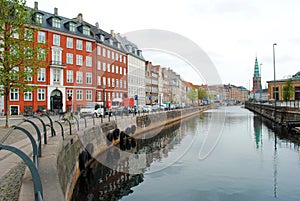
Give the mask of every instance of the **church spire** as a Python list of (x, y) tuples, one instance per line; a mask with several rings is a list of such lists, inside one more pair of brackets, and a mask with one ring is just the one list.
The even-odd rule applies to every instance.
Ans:
[(258, 63), (257, 56), (255, 60), (254, 73), (254, 77), (261, 77)]

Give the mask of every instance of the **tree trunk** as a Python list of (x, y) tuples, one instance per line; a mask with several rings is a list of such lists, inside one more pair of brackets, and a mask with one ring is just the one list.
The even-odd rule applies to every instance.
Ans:
[(6, 118), (5, 123), (5, 128), (9, 128), (9, 112), (10, 114), (9, 107), (9, 93), (8, 89), (5, 89), (4, 97), (5, 101), (5, 118), (6, 116), (5, 120)]

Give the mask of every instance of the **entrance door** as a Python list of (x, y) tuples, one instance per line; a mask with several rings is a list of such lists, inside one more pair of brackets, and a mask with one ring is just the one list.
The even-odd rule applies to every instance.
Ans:
[(62, 95), (61, 91), (57, 90), (53, 90), (55, 91), (52, 91), (50, 99), (50, 107), (51, 111), (58, 112), (62, 111), (63, 104), (62, 101)]

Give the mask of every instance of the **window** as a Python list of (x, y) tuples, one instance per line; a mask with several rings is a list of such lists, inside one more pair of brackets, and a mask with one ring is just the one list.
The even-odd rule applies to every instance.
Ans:
[(42, 24), (43, 16), (42, 14), (38, 13), (36, 13), (35, 18), (35, 22), (39, 24)]
[(82, 66), (83, 62), (82, 55), (76, 55), (76, 65)]
[(32, 101), (32, 92), (26, 91), (24, 93), (24, 101)]
[(92, 84), (92, 73), (91, 72), (87, 72), (86, 75), (86, 84)]
[(126, 65), (126, 57), (124, 55), (124, 59), (123, 61)]
[(67, 64), (73, 64), (73, 54), (71, 53), (67, 53)]
[(110, 58), (110, 50), (107, 50), (107, 58)]
[(111, 85), (111, 83), (110, 78), (107, 78), (107, 86), (110, 87)]
[(10, 75), (12, 80), (19, 80), (19, 67), (14, 67), (10, 70), (10, 74), (12, 75)]
[(44, 43), (45, 45), (46, 41), (46, 33), (41, 31), (38, 31), (38, 43)]
[(116, 79), (116, 87), (119, 87), (119, 81), (120, 80)]
[(101, 61), (97, 61), (97, 69), (100, 70), (101, 70)]
[(103, 62), (103, 71), (106, 71), (106, 63)]
[(38, 81), (43, 82), (47, 81), (45, 80), (46, 76), (46, 69), (44, 68), (39, 68), (38, 71)]
[(100, 41), (103, 42), (104, 42), (104, 36), (102, 35), (100, 35)]
[(120, 74), (122, 74), (122, 67), (120, 67)]
[(116, 79), (112, 78), (112, 87), (115, 87), (115, 80)]
[(106, 49), (104, 48), (102, 48), (102, 53), (103, 57), (106, 57)]
[(114, 65), (112, 65), (111, 68), (112, 73), (114, 73)]
[(106, 85), (106, 77), (102, 77), (102, 84), (105, 85)]
[(67, 46), (66, 44), (67, 48), (73, 48), (73, 38), (67, 37), (67, 42), (66, 40), (67, 44)]
[(60, 69), (53, 69), (53, 82), (57, 82), (56, 83), (60, 81)]
[(67, 91), (67, 97), (72, 97), (73, 99), (73, 90), (69, 89)]
[(11, 30), (11, 37), (18, 39), (20, 35), (19, 36), (20, 30), (20, 29), (16, 27), (13, 27), (11, 24), (10, 30), (11, 28), (10, 32)]
[(83, 47), (83, 41), (82, 40), (78, 40), (77, 38), (76, 43), (76, 49), (78, 50), (82, 50), (83, 49), (82, 45)]
[(75, 30), (75, 23), (70, 22), (69, 25), (69, 31), (74, 32), (75, 32), (76, 28)]
[(97, 92), (97, 99), (99, 102), (102, 98), (102, 93), (101, 92)]
[(15, 88), (11, 88), (10, 91), (10, 100), (13, 101), (18, 101), (19, 99), (19, 89)]
[(92, 56), (86, 56), (86, 66), (88, 67), (92, 67)]
[(38, 60), (43, 61), (47, 60), (46, 59), (46, 53), (45, 49), (42, 49), (42, 48), (38, 50), (38, 55), (37, 56)]
[(122, 85), (122, 80), (120, 80), (120, 88), (124, 87)]
[(24, 74), (25, 72), (24, 79), (26, 81), (32, 81), (33, 80), (32, 77), (32, 68), (30, 67), (24, 67)]
[(122, 62), (122, 56), (121, 54), (119, 60), (120, 58), (120, 62)]
[(73, 83), (73, 70), (67, 70), (67, 83)]
[(86, 100), (92, 100), (92, 90), (86, 90)]
[(53, 18), (52, 21), (52, 27), (59, 28), (61, 28), (61, 24), (60, 19), (57, 18)]
[(116, 73), (118, 73), (119, 69), (117, 65), (115, 71), (116, 69)]
[(127, 84), (125, 79), (124, 81), (124, 86), (122, 87), (126, 88), (127, 86), (126, 87)]
[(76, 90), (76, 100), (82, 100), (83, 98), (83, 91), (81, 90)]
[(110, 64), (107, 64), (107, 72), (110, 72)]
[(53, 37), (53, 45), (60, 46), (60, 35), (54, 34)]
[(117, 60), (119, 60), (119, 56), (118, 53), (116, 53), (115, 58)]
[(31, 29), (25, 28), (24, 35), (24, 39), (28, 41), (33, 41), (33, 30)]
[(115, 55), (115, 54), (112, 50), (111, 55), (111, 57), (114, 61)]
[(86, 42), (86, 51), (88, 52), (92, 52), (92, 43), (90, 42)]
[(101, 55), (101, 49), (98, 45), (97, 48), (97, 55)]
[(83, 72), (79, 71), (77, 71), (76, 76), (76, 83), (83, 83)]
[(97, 76), (97, 85), (100, 86), (101, 86), (101, 77), (99, 76)]
[(31, 47), (24, 47), (24, 58), (31, 59), (32, 59), (33, 52)]
[(83, 26), (83, 34), (86, 35), (90, 35), (90, 28), (87, 26)]
[(54, 62), (56, 64), (61, 64), (62, 60), (62, 53), (61, 49), (59, 49), (53, 48), (52, 51), (52, 62)]
[(37, 96), (39, 102), (40, 101), (45, 101), (45, 96), (46, 98), (45, 93), (45, 89), (38, 89), (38, 98)]

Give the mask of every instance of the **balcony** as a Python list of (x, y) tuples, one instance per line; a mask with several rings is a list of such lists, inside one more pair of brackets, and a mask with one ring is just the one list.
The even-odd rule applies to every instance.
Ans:
[(61, 61), (51, 61), (50, 63), (50, 67), (55, 68), (66, 68), (66, 64)]

